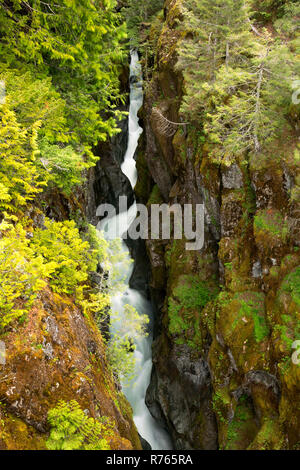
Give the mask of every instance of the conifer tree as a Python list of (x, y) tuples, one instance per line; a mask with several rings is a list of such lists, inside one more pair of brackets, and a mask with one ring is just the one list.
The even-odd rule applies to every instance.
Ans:
[(216, 0), (211, 1), (203, 0), (187, 0), (188, 9), (185, 13), (185, 21), (183, 26), (188, 32), (178, 48), (178, 61), (177, 68), (182, 71), (185, 82), (185, 94), (181, 110), (187, 119), (196, 125), (201, 124), (207, 137), (207, 142), (210, 146), (210, 155), (217, 162), (229, 165), (236, 158), (247, 159), (249, 154), (256, 155), (266, 149), (270, 150), (272, 145), (282, 132), (291, 130), (287, 116), (291, 101), (292, 83), (299, 73), (299, 62), (295, 61), (289, 46), (276, 41), (267, 30), (258, 31), (252, 23), (250, 10), (246, 1)]
[[(12, 2), (0, 1), (0, 15), (1, 53), (4, 61), (12, 68), (31, 70), (40, 77), (51, 75), (54, 86), (66, 103), (67, 126), (65, 134), (70, 142), (82, 146), (86, 152), (96, 143), (117, 132), (116, 121), (121, 115), (114, 107), (120, 98), (118, 77), (120, 64), (124, 56), (121, 41), (126, 38), (125, 26), (120, 23), (120, 16), (115, 12), (116, 0), (104, 0), (100, 3), (89, 0), (59, 0), (53, 4), (38, 0), (27, 2), (16, 0)], [(93, 155), (89, 152), (90, 159), (93, 160)]]

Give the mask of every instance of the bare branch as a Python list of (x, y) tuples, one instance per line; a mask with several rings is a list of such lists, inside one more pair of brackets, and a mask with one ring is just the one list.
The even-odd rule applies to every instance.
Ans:
[(173, 122), (167, 119), (162, 113), (159, 108), (155, 107), (152, 110), (152, 114), (155, 118), (155, 121), (158, 126), (158, 129), (160, 133), (168, 137), (172, 137), (176, 132), (178, 127), (181, 126), (185, 126), (189, 123), (185, 122), (177, 123), (178, 122)]

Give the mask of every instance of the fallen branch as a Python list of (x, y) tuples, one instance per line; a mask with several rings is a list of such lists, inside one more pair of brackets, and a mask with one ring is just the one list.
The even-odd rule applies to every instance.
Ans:
[(162, 113), (159, 108), (155, 107), (152, 110), (152, 115), (154, 116), (155, 120), (158, 125), (158, 129), (160, 133), (166, 136), (171, 137), (176, 133), (178, 127), (181, 126), (185, 126), (189, 123), (185, 122), (179, 122), (181, 123), (171, 121), (165, 117)]

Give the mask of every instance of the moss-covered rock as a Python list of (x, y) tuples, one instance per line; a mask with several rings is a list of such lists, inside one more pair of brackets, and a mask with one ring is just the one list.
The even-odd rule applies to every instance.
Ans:
[(6, 347), (6, 363), (0, 366), (0, 412), (4, 425), (0, 430), (0, 441), (3, 448), (12, 449), (34, 449), (43, 447), (48, 430), (47, 416), (50, 409), (55, 407), (59, 400), (69, 401), (75, 399), (83, 409), (88, 411), (92, 417), (108, 416), (114, 420), (115, 424), (114, 444), (121, 449), (140, 448), (139, 438), (132, 417), (132, 411), (126, 400), (118, 390), (107, 363), (103, 339), (92, 317), (84, 317), (71, 298), (58, 296), (47, 289), (42, 294), (30, 312), (25, 323), (1, 337)]

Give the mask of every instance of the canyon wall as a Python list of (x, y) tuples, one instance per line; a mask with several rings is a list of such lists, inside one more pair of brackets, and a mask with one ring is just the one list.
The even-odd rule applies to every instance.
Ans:
[[(139, 176), (136, 191), (139, 200), (145, 204), (205, 203), (205, 244), (201, 251), (185, 251), (185, 240), (149, 240), (146, 244), (151, 267), (151, 292), (157, 309), (156, 336), (153, 349), (154, 365), (151, 384), (147, 394), (147, 402), (153, 416), (169, 429), (177, 449), (299, 449), (300, 412), (299, 408), (300, 368), (292, 362), (292, 344), (299, 336), (300, 319), (299, 300), (299, 206), (291, 197), (298, 165), (291, 152), (282, 145), (274, 159), (261, 158), (246, 165), (234, 163), (229, 167), (218, 166), (209, 159), (204, 137), (199, 127), (182, 123), (179, 110), (184, 92), (183, 78), (176, 68), (178, 40), (182, 39), (178, 23), (182, 22), (182, 0), (166, 0), (164, 11), (143, 33), (154, 47), (155, 62), (151, 72), (144, 58), (145, 75), (149, 77), (145, 85), (146, 95), (142, 116), (144, 135), (137, 157)], [(163, 126), (161, 116), (177, 124), (170, 136)]]
[[(0, 450), (45, 450), (49, 433), (48, 412), (62, 400), (68, 402), (75, 399), (86, 414), (95, 418), (108, 417), (115, 423), (109, 445), (113, 450), (141, 449), (140, 439), (132, 418), (132, 409), (122, 392), (120, 385), (111, 372), (107, 357), (107, 348), (103, 339), (107, 332), (107, 328), (102, 337), (93, 314), (83, 314), (74, 296), (60, 295), (47, 288), (42, 291), (23, 324), (9, 330), (2, 339), (6, 349), (6, 362), (0, 365)], [(121, 177), (120, 160), (126, 148), (126, 120), (121, 123), (125, 129), (115, 137), (94, 151), (103, 156), (95, 167), (89, 170), (85, 184), (74, 194), (68, 198), (52, 190), (47, 190), (37, 204), (30, 209), (30, 214), (34, 227), (44, 227), (45, 214), (53, 220), (60, 221), (75, 218), (79, 226), (87, 221), (97, 224), (96, 209), (101, 202), (116, 203), (117, 194), (127, 194), (133, 199), (132, 189), (128, 180)], [(101, 278), (98, 272), (90, 272), (88, 282), (91, 290), (97, 292)]]

